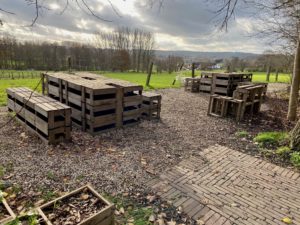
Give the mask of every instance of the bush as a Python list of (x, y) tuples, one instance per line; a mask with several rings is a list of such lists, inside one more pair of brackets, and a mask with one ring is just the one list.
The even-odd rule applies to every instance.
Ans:
[(289, 142), (289, 136), (287, 132), (261, 132), (263, 133), (259, 133), (254, 139), (254, 141), (259, 143), (261, 147), (274, 146), (278, 146), (283, 145)]
[(300, 152), (293, 152), (291, 155), (291, 156), (290, 160), (293, 165), (297, 167), (300, 167)]
[(287, 156), (291, 153), (291, 149), (289, 147), (285, 146), (277, 148), (276, 153), (276, 154), (285, 157), (283, 156)]

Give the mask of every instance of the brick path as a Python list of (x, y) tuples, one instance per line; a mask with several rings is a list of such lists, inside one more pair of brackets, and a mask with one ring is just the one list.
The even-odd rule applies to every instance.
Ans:
[(264, 224), (286, 224), (281, 221), (285, 217), (291, 218), (294, 224), (300, 224), (300, 174), (245, 154), (217, 145), (204, 150), (199, 157), (193, 157), (183, 161), (173, 168), (166, 171), (158, 178), (152, 181), (147, 184), (164, 199), (170, 201), (177, 207), (181, 207), (183, 211), (193, 218), (206, 225), (249, 224), (257, 225)]

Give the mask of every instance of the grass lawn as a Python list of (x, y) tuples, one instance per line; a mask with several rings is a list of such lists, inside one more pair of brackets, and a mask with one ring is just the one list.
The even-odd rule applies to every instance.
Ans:
[[(154, 89), (168, 88), (172, 88), (179, 87), (179, 81), (176, 81), (175, 85), (172, 85), (173, 81), (176, 76), (176, 73), (168, 74), (170, 73), (154, 74), (152, 75), (150, 83), (150, 87), (145, 87), (146, 80), (148, 75), (143, 73), (127, 72), (123, 73), (117, 72), (97, 72), (111, 78), (121, 79), (136, 83), (144, 86), (145, 90)], [(38, 84), (39, 78), (34, 78), (32, 79), (0, 79), (0, 106), (6, 105), (6, 94), (5, 89), (11, 87), (17, 87), (24, 86), (28, 87), (32, 89)], [(266, 73), (262, 72), (255, 72), (253, 77), (253, 81), (258, 82), (266, 82)], [(278, 82), (289, 82), (290, 78), (288, 74), (279, 74)], [(10, 71), (4, 70), (0, 72), (0, 76), (5, 75), (12, 72), (17, 75), (18, 73), (22, 73), (22, 71)], [(38, 71), (24, 71), (24, 76), (31, 76), (32, 73), (38, 73)], [(271, 74), (270, 78), (270, 82), (275, 82), (275, 74)], [(183, 71), (184, 76), (191, 76), (191, 71)], [(200, 71), (196, 71), (196, 76), (200, 76)], [(38, 90), (41, 91), (41, 85)]]
[(171, 74), (166, 73), (158, 74), (152, 74), (150, 83), (150, 87), (146, 87), (145, 84), (146, 84), (147, 74), (141, 73), (130, 72), (120, 73), (115, 73), (109, 72), (103, 73), (99, 72), (99, 73), (111, 78), (121, 79), (125, 80), (142, 85), (143, 85), (145, 90), (153, 89), (170, 88), (179, 87), (179, 81), (176, 81), (175, 85), (172, 85), (173, 81), (176, 76), (175, 72)]
[[(6, 105), (6, 88), (13, 87), (19, 87), (24, 86), (29, 88), (34, 89), (38, 83), (40, 79), (36, 78), (34, 79), (18, 79), (12, 80), (6, 79), (0, 80), (0, 106), (2, 106)], [(38, 89), (38, 91), (41, 91), (41, 84)]]
[[(256, 82), (266, 82), (266, 73), (264, 72), (254, 72), (253, 75), (253, 81)], [(278, 78), (278, 82), (283, 83), (290, 83), (290, 79), (291, 79), (289, 74), (279, 73)], [(276, 82), (275, 81), (275, 73), (271, 73), (270, 76), (270, 83)]]

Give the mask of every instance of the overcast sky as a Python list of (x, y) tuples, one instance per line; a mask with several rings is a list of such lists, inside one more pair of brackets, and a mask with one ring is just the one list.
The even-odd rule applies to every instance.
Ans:
[(107, 22), (97, 19), (89, 13), (83, 4), (78, 6), (75, 0), (69, 0), (69, 5), (62, 15), (61, 13), (65, 6), (66, 0), (46, 0), (42, 1), (44, 8), (34, 27), (28, 27), (34, 18), (34, 5), (28, 5), (25, 0), (0, 0), (0, 8), (15, 13), (15, 16), (0, 11), (0, 17), (4, 23), (0, 30), (1, 33), (8, 33), (18, 38), (37, 41), (41, 40), (62, 41), (78, 41), (84, 43), (92, 43), (93, 39), (94, 33), (98, 31), (110, 31), (118, 27), (123, 27), (138, 28), (153, 32), (156, 39), (156, 49), (167, 50), (217, 51), (238, 51), (260, 53), (268, 48), (264, 42), (251, 36), (255, 26), (254, 18), (249, 16), (243, 12), (238, 12), (234, 21), (231, 22), (228, 32), (220, 32), (218, 20), (214, 11), (219, 7), (207, 0), (165, 0), (162, 9), (155, 5), (151, 8), (147, 3), (151, 0), (110, 0), (114, 7), (111, 7), (109, 0), (85, 0), (96, 15), (104, 19), (113, 22)]

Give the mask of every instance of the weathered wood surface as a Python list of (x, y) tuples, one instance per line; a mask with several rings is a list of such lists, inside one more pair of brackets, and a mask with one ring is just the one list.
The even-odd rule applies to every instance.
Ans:
[(53, 99), (39, 94), (29, 89), (19, 88), (7, 88), (8, 104), (8, 109), (15, 112), (17, 119), (23, 123), (26, 127), (26, 128), (35, 133), (44, 141), (50, 144), (55, 144), (62, 141), (69, 141), (71, 138), (71, 108)]
[(5, 224), (14, 219), (15, 219), (16, 216), (10, 207), (5, 199), (3, 198), (1, 202), (0, 200), (0, 204), (2, 204), (3, 209), (7, 211), (6, 212), (8, 216), (7, 218), (0, 220), (0, 224)]
[(51, 73), (43, 75), (47, 78), (45, 86), (48, 87), (48, 95), (51, 97), (61, 101), (74, 109), (72, 112), (72, 119), (75, 125), (81, 128), (82, 130), (87, 131), (93, 135), (110, 129), (119, 128), (126, 126), (130, 123), (134, 123), (139, 122), (141, 115), (142, 93), (143, 87), (129, 82), (110, 78), (86, 72), (70, 73)]
[(161, 106), (161, 102), (162, 98), (160, 94), (153, 93), (149, 92), (144, 92), (142, 98), (143, 96), (142, 112), (142, 116), (147, 119), (149, 120), (156, 119), (160, 119)]
[(234, 91), (240, 82), (250, 82), (252, 79), (252, 74), (248, 73), (224, 73), (206, 72), (202, 72), (200, 79), (199, 91), (208, 93), (212, 94), (216, 94), (228, 96), (232, 96)]
[(231, 115), (235, 117), (237, 122), (244, 119), (246, 112), (251, 118), (253, 114), (259, 112), (263, 101), (264, 93), (267, 89), (267, 85), (263, 84), (255, 84), (251, 84), (241, 85), (237, 87), (233, 94), (233, 97), (222, 96), (218, 95), (211, 95), (209, 105), (208, 111), (208, 115), (216, 116), (221, 117), (225, 117)]

